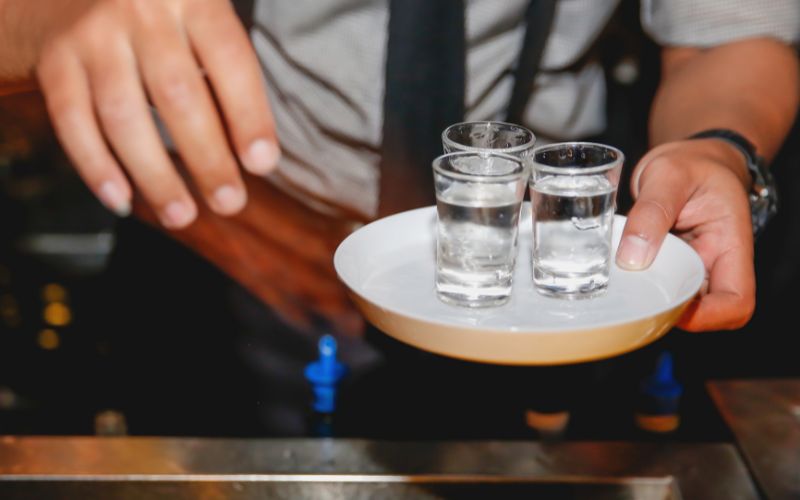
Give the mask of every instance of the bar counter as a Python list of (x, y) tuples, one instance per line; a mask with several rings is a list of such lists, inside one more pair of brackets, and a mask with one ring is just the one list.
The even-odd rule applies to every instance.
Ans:
[(249, 498), (517, 498), (690, 499), (713, 500), (800, 498), (798, 466), (800, 450), (800, 380), (713, 381), (708, 388), (735, 437), (736, 443), (535, 442), (531, 441), (382, 441), (330, 438), (308, 439), (228, 439), (137, 437), (0, 437), (0, 498), (130, 499)]
[(758, 498), (743, 462), (731, 444), (560, 443), (550, 445), (532, 442), (382, 442), (342, 439), (216, 439), (53, 437), (7, 437), (0, 439), (0, 498), (180, 498), (485, 498), (491, 495), (501, 498), (544, 497), (548, 498), (737, 499)]

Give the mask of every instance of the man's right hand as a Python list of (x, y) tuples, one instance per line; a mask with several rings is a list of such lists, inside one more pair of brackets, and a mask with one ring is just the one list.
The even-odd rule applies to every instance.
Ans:
[(28, 32), (27, 50), (32, 53), (33, 65), (58, 137), (83, 179), (103, 203), (121, 216), (130, 212), (133, 184), (164, 226), (173, 229), (185, 227), (196, 218), (199, 209), (165, 149), (147, 100), (155, 106), (187, 168), (196, 190), (214, 212), (226, 216), (242, 210), (247, 198), (238, 163), (254, 174), (265, 174), (274, 168), (280, 154), (258, 60), (229, 0), (56, 0), (0, 0), (0, 15), (36, 24), (18, 29), (17, 38)]
[[(339, 335), (357, 336), (363, 332), (364, 321), (348, 297), (346, 288), (338, 278), (333, 263), (333, 254), (340, 242), (351, 232), (358, 221), (326, 215), (315, 211), (260, 178), (245, 174), (243, 178), (251, 195), (249, 204), (238, 214), (231, 217), (220, 217), (201, 205), (196, 222), (182, 231), (166, 231), (169, 235), (201, 255), (246, 288), (296, 329), (314, 331), (320, 328)], [(157, 224), (155, 216), (137, 197), (133, 207), (136, 216), (152, 224)]]

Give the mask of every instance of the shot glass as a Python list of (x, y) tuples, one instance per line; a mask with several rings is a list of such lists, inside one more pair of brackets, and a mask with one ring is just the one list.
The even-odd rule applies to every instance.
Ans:
[(519, 217), (529, 170), (519, 159), (509, 155), (489, 153), (457, 152), (438, 157), (433, 163), (438, 218), (435, 285), (438, 297), (446, 303), (469, 307), (485, 307), (501, 305), (510, 298), (517, 248)]
[(585, 298), (597, 296), (607, 290), (611, 261), (611, 245), (612, 227), (616, 205), (616, 197), (624, 156), (618, 149), (601, 144), (576, 142), (554, 144), (536, 148), (533, 153), (530, 187), (533, 225), (532, 259), (533, 265), (533, 282), (538, 291), (546, 295), (565, 298)]
[(452, 125), (443, 131), (442, 138), (444, 153), (450, 153), (459, 151), (485, 153), (500, 153), (512, 155), (527, 163), (532, 153), (536, 139), (533, 133), (525, 127), (509, 123), (494, 121), (477, 121), (460, 123)]

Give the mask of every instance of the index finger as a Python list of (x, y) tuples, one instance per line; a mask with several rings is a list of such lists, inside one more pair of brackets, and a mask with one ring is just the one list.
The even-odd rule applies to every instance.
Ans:
[(220, 105), (235, 148), (242, 164), (252, 173), (261, 174), (269, 172), (276, 166), (280, 153), (275, 134), (274, 120), (269, 106), (260, 65), (244, 29), (235, 14), (230, 2), (194, 2), (191, 11), (187, 13), (186, 28), (192, 45), (209, 78)]
[(716, 258), (710, 268), (708, 293), (700, 297), (683, 316), (677, 326), (688, 331), (707, 331), (739, 328), (748, 322), (753, 313), (755, 305), (755, 276), (752, 252), (744, 246), (731, 248)]

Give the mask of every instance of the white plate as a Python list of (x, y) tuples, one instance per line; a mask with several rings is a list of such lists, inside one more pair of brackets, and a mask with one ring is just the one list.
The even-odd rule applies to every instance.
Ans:
[[(511, 300), (503, 306), (484, 309), (470, 309), (446, 304), (437, 299), (434, 286), (436, 223), (436, 207), (427, 207), (398, 214), (373, 222), (350, 235), (338, 247), (333, 261), (340, 279), (347, 285), (356, 304), (369, 321), (388, 335), (421, 349), (457, 358), (490, 363), (528, 365), (562, 364), (605, 358), (633, 350), (654, 341), (670, 329), (699, 290), (705, 273), (702, 261), (691, 247), (672, 234), (667, 237), (653, 265), (645, 271), (631, 272), (612, 266), (608, 290), (600, 297), (573, 301), (546, 297), (536, 292), (532, 283), (530, 206), (526, 202), (520, 222), (520, 245)], [(616, 250), (625, 221), (623, 216), (615, 216), (613, 244)]]

